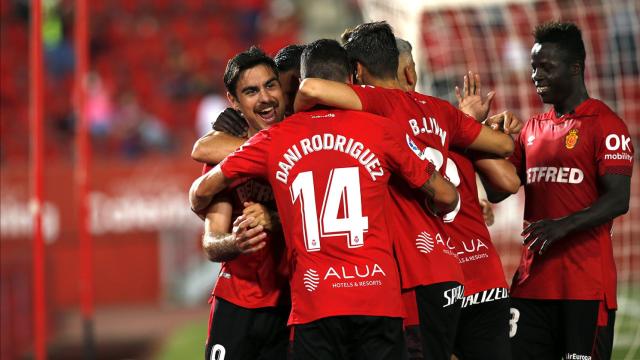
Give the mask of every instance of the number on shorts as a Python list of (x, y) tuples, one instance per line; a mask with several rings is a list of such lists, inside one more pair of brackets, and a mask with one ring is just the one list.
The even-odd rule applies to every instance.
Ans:
[(226, 350), (223, 346), (219, 344), (215, 344), (212, 348), (211, 354), (210, 356), (210, 360), (224, 360), (225, 358)]
[(518, 309), (514, 308), (510, 308), (511, 319), (509, 321), (510, 328), (509, 333), (509, 337), (512, 338), (516, 335), (518, 327), (517, 328), (517, 323), (519, 319), (520, 315), (520, 313)]

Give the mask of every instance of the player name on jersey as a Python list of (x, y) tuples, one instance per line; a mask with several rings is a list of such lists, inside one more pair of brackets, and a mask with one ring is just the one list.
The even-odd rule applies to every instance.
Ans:
[(318, 151), (338, 151), (349, 155), (358, 160), (370, 175), (374, 182), (377, 178), (384, 175), (384, 171), (381, 165), (377, 155), (367, 148), (360, 142), (351, 138), (341, 135), (336, 135), (329, 133), (319, 134), (301, 139), (298, 144), (292, 145), (286, 152), (282, 154), (282, 161), (279, 161), (278, 166), (281, 169), (276, 172), (276, 179), (287, 185), (289, 172), (302, 157)]

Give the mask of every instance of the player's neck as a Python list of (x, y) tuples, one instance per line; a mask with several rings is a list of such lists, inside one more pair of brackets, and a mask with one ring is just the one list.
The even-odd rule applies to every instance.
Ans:
[(397, 89), (404, 90), (400, 83), (397, 79), (384, 79), (370, 78), (369, 85), (372, 85), (378, 87), (390, 89)]
[(583, 83), (578, 87), (567, 97), (560, 103), (554, 105), (554, 110), (557, 116), (559, 117), (574, 111), (578, 106), (589, 98), (588, 93)]
[(253, 127), (249, 126), (248, 130), (247, 131), (247, 137), (250, 138), (254, 135), (260, 131), (260, 129), (257, 129)]

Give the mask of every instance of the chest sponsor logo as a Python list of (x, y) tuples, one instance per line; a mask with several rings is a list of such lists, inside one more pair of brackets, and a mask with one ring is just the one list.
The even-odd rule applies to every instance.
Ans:
[(587, 355), (574, 353), (567, 353), (564, 358), (567, 360), (591, 360), (592, 358), (592, 356), (591, 355)]
[(505, 288), (495, 288), (491, 289), (488, 289), (481, 292), (477, 293), (464, 297), (461, 307), (464, 308), (468, 306), (485, 303), (508, 298), (508, 290)]
[(561, 167), (533, 167), (527, 169), (527, 184), (542, 182), (577, 184), (581, 184), (584, 178), (584, 174), (582, 170), (577, 168)]
[(567, 135), (565, 137), (565, 146), (566, 148), (571, 150), (571, 149), (575, 148), (579, 138), (577, 129), (571, 129)]
[(446, 242), (443, 236), (439, 232), (434, 235), (426, 231), (423, 231), (417, 235), (415, 242), (416, 247), (418, 251), (424, 254), (429, 254), (433, 252), (437, 247), (441, 248), (441, 251), (451, 256), (458, 257), (455, 251), (455, 246), (453, 245), (450, 237), (447, 237)]

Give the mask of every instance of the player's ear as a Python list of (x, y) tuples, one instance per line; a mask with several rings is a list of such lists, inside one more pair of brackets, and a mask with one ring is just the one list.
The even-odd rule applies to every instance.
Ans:
[(571, 75), (581, 75), (582, 73), (582, 66), (578, 63), (577, 62), (570, 65), (570, 71)]
[(361, 84), (363, 83), (364, 67), (361, 62), (356, 62), (355, 75), (354, 83)]
[(417, 81), (417, 76), (414, 65), (410, 63), (404, 67), (404, 76), (405, 76), (408, 89), (405, 90), (410, 91), (416, 90), (415, 89)]
[(237, 111), (239, 111), (239, 103), (236, 97), (229, 92), (226, 92), (226, 95), (227, 99), (231, 106), (232, 107)]

